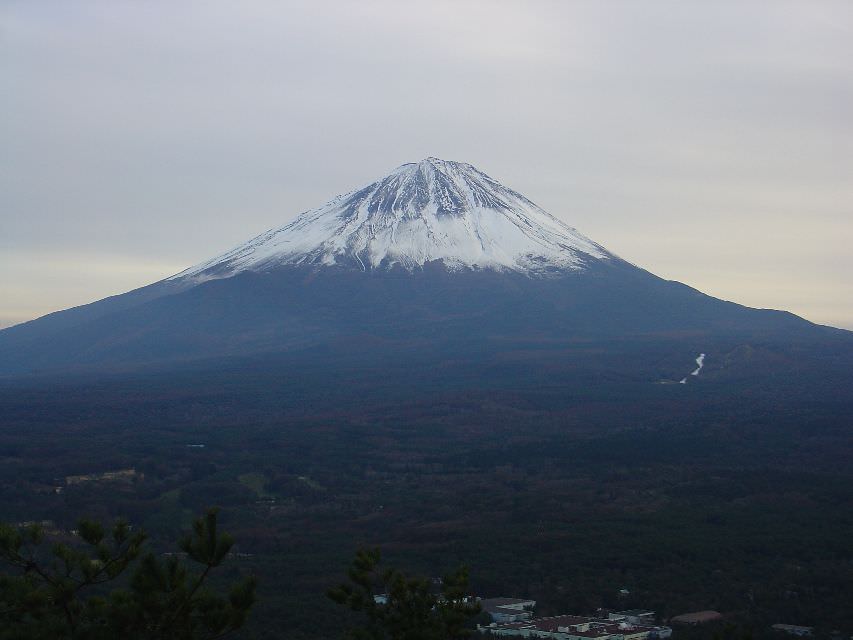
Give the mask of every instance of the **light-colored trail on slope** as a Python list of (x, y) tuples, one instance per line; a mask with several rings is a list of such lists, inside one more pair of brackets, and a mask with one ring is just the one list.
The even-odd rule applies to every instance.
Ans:
[[(704, 366), (705, 353), (700, 353), (698, 357), (695, 360), (697, 368), (688, 375), (698, 376)], [(686, 377), (678, 382), (681, 384), (686, 384), (688, 378)]]

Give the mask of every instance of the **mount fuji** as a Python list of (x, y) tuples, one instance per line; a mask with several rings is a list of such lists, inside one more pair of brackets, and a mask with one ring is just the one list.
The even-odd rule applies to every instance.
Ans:
[(340, 196), (225, 253), (152, 285), (0, 331), (0, 373), (13, 374), (81, 369), (129, 369), (237, 357), (307, 353), (356, 353), (374, 358), (398, 358), (402, 354), (476, 354), (486, 358), (580, 342), (620, 342), (655, 339), (678, 345), (687, 363), (706, 351), (713, 370), (713, 344), (724, 350), (757, 340), (785, 343), (850, 339), (847, 332), (815, 325), (786, 312), (753, 309), (715, 299), (685, 285), (660, 278), (624, 260), (540, 208), (529, 199), (468, 164), (431, 158), (403, 165), (378, 180)]

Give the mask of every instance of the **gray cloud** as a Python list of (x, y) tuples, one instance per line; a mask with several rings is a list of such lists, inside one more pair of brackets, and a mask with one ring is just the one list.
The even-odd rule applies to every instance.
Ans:
[(410, 2), (5, 2), (0, 12), (0, 325), (143, 285), (221, 251), (408, 161), (431, 155), (472, 162), (624, 257), (657, 273), (745, 304), (789, 309), (814, 320), (853, 328), (853, 6), (846, 2)]

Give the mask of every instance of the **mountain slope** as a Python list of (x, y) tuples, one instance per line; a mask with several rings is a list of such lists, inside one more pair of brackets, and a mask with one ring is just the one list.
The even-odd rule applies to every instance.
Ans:
[(392, 358), (402, 347), (452, 354), (462, 348), (490, 354), (533, 342), (544, 344), (572, 340), (622, 340), (661, 335), (696, 348), (719, 339), (734, 345), (745, 340), (770, 339), (783, 342), (834, 339), (845, 333), (817, 326), (788, 313), (756, 310), (717, 300), (678, 283), (665, 281), (623, 260), (541, 210), (529, 200), (468, 165), (431, 159), (403, 166), (378, 181), (337, 198), (218, 257), (150, 286), (0, 331), (0, 374), (80, 368), (118, 368), (228, 356), (287, 352), (326, 345), (365, 345)]

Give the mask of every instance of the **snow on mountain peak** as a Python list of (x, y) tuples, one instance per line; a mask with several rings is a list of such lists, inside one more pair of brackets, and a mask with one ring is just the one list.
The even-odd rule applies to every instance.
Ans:
[(610, 252), (550, 215), (522, 195), (510, 189), (469, 164), (429, 157), (419, 162), (402, 165), (384, 177), (361, 188), (339, 196), (319, 208), (303, 212), (287, 225), (267, 232), (222, 255), (171, 277), (199, 280), (227, 277), (243, 271), (267, 271), (283, 265), (322, 266), (340, 265), (364, 270), (401, 268), (411, 271), (440, 260), (448, 269), (477, 269), (510, 270), (539, 276), (558, 271), (582, 269), (591, 259), (604, 260), (615, 257)]

